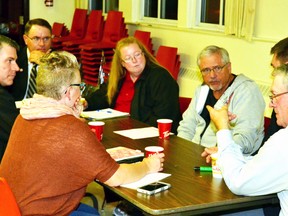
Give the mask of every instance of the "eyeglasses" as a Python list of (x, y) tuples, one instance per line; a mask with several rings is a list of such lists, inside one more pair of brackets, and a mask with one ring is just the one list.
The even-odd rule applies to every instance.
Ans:
[(82, 82), (83, 83), (75, 84), (70, 84), (69, 87), (72, 86), (78, 86), (80, 88), (81, 94), (83, 93), (86, 87), (86, 83)]
[(229, 63), (229, 62), (224, 65), (222, 66), (216, 66), (212, 68), (205, 68), (201, 70), (201, 72), (203, 75), (207, 75), (211, 73), (211, 71), (214, 71), (216, 73), (220, 73), (224, 67), (228, 65)]
[(143, 53), (144, 52), (137, 52), (132, 56), (127, 56), (123, 59), (122, 60), (126, 63), (130, 63), (134, 60), (132, 59), (140, 59)]
[(37, 44), (41, 41), (43, 41), (43, 43), (48, 43), (51, 39), (51, 37), (45, 37), (41, 38), (36, 36), (37, 37), (34, 37), (30, 38), (27, 34), (26, 36), (35, 44)]
[(285, 92), (277, 94), (273, 94), (269, 95), (269, 97), (272, 104), (275, 97), (276, 98), (280, 96), (288, 93), (288, 91)]

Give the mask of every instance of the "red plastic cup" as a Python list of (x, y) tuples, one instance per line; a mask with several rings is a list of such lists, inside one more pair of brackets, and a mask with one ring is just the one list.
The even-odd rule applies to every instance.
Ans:
[(145, 156), (148, 157), (155, 154), (159, 153), (163, 153), (164, 152), (164, 148), (160, 146), (149, 146), (145, 148)]
[(92, 122), (88, 122), (88, 124), (91, 129), (95, 134), (98, 140), (101, 141), (103, 137), (103, 135), (104, 127), (105, 123), (101, 121), (90, 121)]
[(162, 139), (169, 139), (169, 137), (172, 125), (173, 120), (169, 119), (159, 119), (157, 120), (159, 132), (159, 138)]

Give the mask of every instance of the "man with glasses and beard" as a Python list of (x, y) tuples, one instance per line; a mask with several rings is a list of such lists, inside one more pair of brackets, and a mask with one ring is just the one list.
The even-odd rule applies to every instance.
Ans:
[(230, 113), (232, 134), (235, 141), (241, 148), (244, 155), (249, 155), (256, 151), (260, 146), (264, 135), (264, 115), (265, 103), (262, 95), (256, 83), (242, 74), (237, 75), (232, 73), (232, 68), (229, 55), (226, 49), (216, 46), (207, 46), (198, 56), (197, 63), (203, 77), (204, 83), (197, 88), (194, 96), (188, 108), (183, 114), (183, 118), (178, 128), (178, 136), (203, 146), (207, 147), (201, 156), (206, 157), (207, 161), (210, 161), (210, 154), (217, 152), (217, 143), (215, 126), (211, 121), (206, 105), (210, 105), (216, 109), (220, 109), (224, 104), (228, 104), (228, 109)]

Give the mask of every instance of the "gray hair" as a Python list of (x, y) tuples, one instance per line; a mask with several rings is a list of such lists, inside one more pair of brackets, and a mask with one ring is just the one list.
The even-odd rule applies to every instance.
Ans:
[(203, 49), (199, 54), (197, 58), (197, 65), (200, 66), (201, 60), (201, 58), (210, 56), (214, 54), (219, 54), (221, 57), (222, 64), (225, 64), (230, 62), (229, 54), (227, 50), (223, 48), (217, 46), (211, 45)]
[(40, 61), (37, 78), (36, 79), (37, 89), (37, 93), (45, 96), (53, 98), (57, 100), (60, 100), (66, 88), (68, 88), (75, 78), (78, 71), (79, 73), (79, 67), (77, 62), (75, 56), (69, 53), (62, 51), (55, 51), (50, 53), (43, 56)]

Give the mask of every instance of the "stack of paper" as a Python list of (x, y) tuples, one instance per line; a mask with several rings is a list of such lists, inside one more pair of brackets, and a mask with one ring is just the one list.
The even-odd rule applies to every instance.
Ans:
[(155, 137), (159, 136), (159, 132), (157, 128), (153, 127), (146, 127), (144, 128), (140, 128), (124, 130), (116, 131), (113, 132), (123, 136), (128, 137), (132, 139), (141, 139), (146, 138)]
[(126, 162), (130, 160), (135, 162), (138, 161), (142, 161), (143, 157), (144, 157), (144, 153), (139, 150), (132, 149), (130, 148), (120, 146), (118, 147), (111, 148), (106, 150), (110, 155), (113, 159), (119, 163), (120, 162)]

